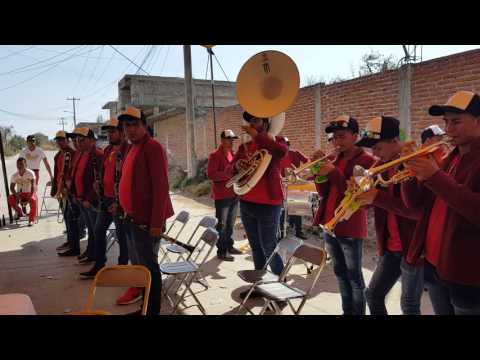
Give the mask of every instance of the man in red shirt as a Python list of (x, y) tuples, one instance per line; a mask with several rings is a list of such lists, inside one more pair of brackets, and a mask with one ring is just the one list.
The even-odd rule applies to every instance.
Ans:
[[(404, 315), (420, 315), (421, 298), (423, 293), (423, 264), (410, 265), (405, 260), (407, 252), (417, 224), (423, 213), (421, 209), (409, 209), (403, 202), (401, 196), (401, 184), (395, 184), (386, 188), (375, 188), (357, 197), (358, 204), (367, 205), (373, 204), (374, 208), (378, 252), (380, 257), (368, 287), (365, 292), (367, 302), (372, 315), (388, 315), (385, 305), (385, 298), (399, 278), (401, 279), (401, 308)], [(392, 117), (376, 117), (369, 121), (364, 136), (356, 145), (373, 149), (373, 154), (381, 160), (377, 165), (389, 162), (400, 156), (404, 143), (399, 139), (400, 134), (399, 121)], [(386, 180), (392, 177), (396, 172), (405, 169), (401, 166), (391, 169), (381, 176)]]
[(30, 209), (28, 226), (32, 226), (36, 218), (37, 201), (35, 183), (35, 173), (27, 167), (26, 159), (22, 157), (19, 157), (16, 163), (18, 171), (11, 176), (10, 189), (11, 193), (8, 197), (8, 203), (9, 207), (14, 208), (16, 212), (16, 218), (18, 219), (23, 216), (23, 212), (18, 205), (21, 203), (27, 203), (30, 205)]
[[(348, 315), (364, 315), (366, 307), (364, 293), (365, 285), (362, 270), (362, 259), (363, 239), (367, 237), (367, 213), (365, 209), (360, 209), (351, 216), (349, 220), (339, 223), (335, 229), (335, 236), (324, 233), (327, 250), (333, 261), (334, 272), (338, 280), (342, 302), (343, 314)], [(314, 219), (314, 225), (325, 224), (333, 218), (335, 210), (339, 205), (347, 188), (347, 180), (352, 177), (354, 166), (359, 165), (365, 168), (371, 167), (375, 161), (373, 157), (360, 147), (355, 145), (358, 139), (359, 126), (355, 119), (343, 114), (325, 128), (326, 134), (333, 133), (333, 143), (339, 154), (333, 162), (328, 162), (320, 168), (316, 176), (326, 176), (328, 181), (315, 184), (322, 201)], [(315, 151), (312, 161), (326, 155), (321, 151)]]
[(455, 147), (439, 166), (432, 157), (419, 157), (409, 161), (407, 165), (416, 175), (416, 180), (401, 184), (407, 206), (423, 206), (426, 214), (421, 221), (421, 226), (410, 246), (407, 261), (414, 262), (424, 257), (425, 261), (425, 280), (433, 307), (436, 314), (480, 315), (480, 243), (479, 239), (480, 225), (480, 99), (479, 95), (470, 91), (458, 91), (443, 105), (430, 106), (429, 114), (433, 116), (444, 116), (446, 134)]
[[(286, 137), (280, 137), (283, 142), (287, 145), (288, 149), (287, 156), (284, 157), (281, 162), (281, 167), (282, 177), (286, 176), (285, 170), (288, 168), (297, 168), (304, 163), (308, 163), (308, 158), (301, 152), (297, 150), (291, 150), (290, 145), (289, 139)], [(302, 230), (302, 217), (298, 215), (289, 215), (288, 217), (289, 225), (295, 229), (295, 233), (298, 238), (305, 240), (308, 238), (305, 235)], [(285, 236), (284, 232), (285, 210), (286, 209), (282, 209), (280, 224), (280, 238), (283, 238)]]
[[(269, 118), (258, 118), (244, 111), (243, 118), (249, 123), (241, 128), (251, 136), (252, 141), (241, 145), (234, 157), (233, 164), (235, 164), (240, 160), (249, 158), (256, 150), (265, 149), (272, 155), (271, 162), (259, 182), (247, 193), (240, 197), (240, 210), (242, 222), (244, 226), (252, 252), (254, 266), (256, 270), (262, 269), (273, 252), (277, 244), (277, 240), (281, 208), (284, 198), (281, 176), (280, 162), (287, 153), (287, 146), (279, 141), (279, 137), (274, 137), (268, 133), (270, 122)], [(277, 254), (270, 264), (272, 272), (278, 275), (282, 272), (284, 266), (281, 257)], [(245, 297), (249, 290), (240, 293), (241, 298)], [(252, 292), (253, 297), (259, 295)]]
[(221, 143), (216, 151), (211, 153), (208, 160), (207, 173), (208, 178), (212, 181), (212, 190), (211, 197), (215, 200), (216, 218), (218, 219), (217, 230), (220, 236), (217, 245), (217, 255), (218, 259), (226, 261), (234, 261), (233, 255), (238, 254), (242, 254), (242, 252), (234, 248), (234, 242), (232, 237), (234, 224), (238, 213), (238, 196), (233, 192), (232, 188), (227, 188), (225, 185), (230, 178), (228, 168), (232, 163), (234, 156), (232, 149), (233, 145), (233, 140), (238, 138), (230, 128), (221, 132)]
[[(62, 187), (69, 181), (69, 171), (72, 165), (74, 151), (70, 146), (69, 141), (67, 138), (67, 133), (64, 131), (58, 131), (54, 139), (59, 150), (54, 157), (54, 173), (51, 191), (51, 196), (53, 197), (58, 196), (59, 191), (62, 191)], [(68, 201), (68, 195), (66, 198), (62, 198), (60, 202), (60, 207), (63, 211), (63, 215), (68, 237), (68, 229), (69, 223), (66, 219), (66, 211), (69, 206)], [(69, 242), (67, 241), (55, 249), (59, 251), (69, 249)], [(67, 165), (65, 161), (66, 154), (67, 153), (70, 158)], [(68, 186), (66, 190), (68, 193)]]
[(160, 236), (165, 230), (166, 221), (174, 214), (169, 192), (168, 175), (168, 166), (166, 152), (163, 146), (157, 141), (151, 138), (148, 133), (145, 115), (140, 109), (130, 106), (118, 118), (123, 124), (126, 134), (132, 145), (123, 163), (122, 172), (119, 189), (119, 196), (120, 204), (125, 214), (128, 254), (135, 253), (138, 259), (131, 258), (131, 262), (147, 267), (150, 271), (152, 279), (147, 314), (156, 315), (160, 314), (162, 280), (158, 260), (158, 254), (160, 243)]
[(124, 224), (121, 214), (121, 209), (118, 205), (118, 189), (120, 178), (121, 164), (128, 151), (129, 146), (124, 136), (123, 129), (117, 118), (113, 118), (100, 128), (107, 131), (108, 135), (109, 144), (104, 151), (102, 171), (102, 179), (103, 197), (99, 212), (97, 216), (94, 230), (95, 242), (95, 263), (89, 271), (79, 274), (84, 278), (93, 278), (105, 265), (107, 260), (106, 255), (106, 233), (112, 222), (114, 223), (120, 251), (118, 261), (119, 266), (128, 264), (128, 254)]

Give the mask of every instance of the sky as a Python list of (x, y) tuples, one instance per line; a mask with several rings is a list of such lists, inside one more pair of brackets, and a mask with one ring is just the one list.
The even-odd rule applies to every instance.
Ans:
[[(118, 94), (118, 81), (126, 74), (146, 74), (129, 61), (141, 66), (149, 75), (184, 77), (183, 45), (17, 45), (0, 45), (0, 126), (13, 126), (15, 133), (24, 136), (39, 131), (53, 138), (56, 131), (61, 129), (61, 117), (66, 124), (65, 130), (73, 130), (72, 102), (65, 99), (74, 97), (81, 99), (76, 103), (77, 121), (95, 121), (99, 114), (108, 120), (108, 111), (100, 109), (106, 102), (117, 100)], [(357, 76), (362, 56), (372, 51), (378, 52), (386, 56), (391, 55), (398, 61), (404, 56), (402, 45), (291, 45), (287, 46), (269, 45), (217, 45), (213, 49), (218, 61), (213, 60), (214, 79), (234, 81), (242, 65), (253, 55), (263, 50), (276, 50), (284, 52), (294, 60), (299, 70), (302, 86), (312, 79), (327, 81), (337, 78), (351, 78)], [(480, 45), (423, 45), (422, 50), (422, 61), (480, 48)], [(193, 78), (203, 79), (210, 78), (210, 72), (207, 68), (208, 55), (205, 48), (198, 45), (191, 45)]]

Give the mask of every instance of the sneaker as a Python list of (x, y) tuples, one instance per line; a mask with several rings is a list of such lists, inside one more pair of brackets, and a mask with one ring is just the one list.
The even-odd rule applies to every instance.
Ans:
[(85, 250), (82, 254), (77, 257), (78, 260), (81, 260), (87, 257), (87, 253)]
[(60, 251), (69, 249), (69, 244), (70, 243), (66, 242), (56, 248), (57, 251)]
[[(262, 295), (258, 292), (255, 290), (250, 294), (249, 299), (262, 297)], [(251, 289), (246, 289), (248, 290), (242, 291), (239, 295), (240, 299), (245, 299), (247, 295), (250, 290)]]
[(119, 298), (116, 300), (117, 305), (129, 305), (141, 300), (143, 297), (142, 290), (141, 288), (131, 287)]
[(103, 268), (101, 267), (94, 266), (94, 267), (89, 270), (90, 271), (80, 273), (80, 277), (84, 279), (90, 279), (95, 278), (96, 274)]
[(230, 261), (230, 262), (234, 261), (234, 257), (227, 252), (228, 253), (221, 254), (217, 254), (217, 259), (224, 261)]
[(231, 247), (228, 251), (229, 254), (234, 255), (240, 255), (244, 253), (238, 249), (237, 249), (233, 247)]
[(78, 256), (80, 252), (80, 251), (77, 250), (77, 251), (70, 249), (65, 252), (61, 253), (57, 253), (57, 255), (61, 257), (72, 256)]
[(30, 227), (34, 226), (33, 225), (32, 222), (29, 221), (27, 226)]
[(89, 264), (95, 261), (94, 260), (94, 259), (87, 257), (85, 257), (78, 261), (78, 264), (84, 265)]

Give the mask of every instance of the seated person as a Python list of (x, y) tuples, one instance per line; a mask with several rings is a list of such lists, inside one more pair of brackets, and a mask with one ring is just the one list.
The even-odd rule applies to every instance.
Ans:
[(12, 175), (11, 179), (10, 190), (12, 194), (8, 198), (8, 205), (16, 210), (16, 219), (18, 219), (24, 215), (22, 210), (19, 206), (19, 204), (27, 203), (30, 205), (29, 222), (28, 226), (32, 226), (32, 225), (36, 218), (37, 199), (35, 193), (35, 185), (36, 177), (34, 172), (26, 167), (26, 159), (21, 157), (17, 159), (17, 167), (18, 171)]

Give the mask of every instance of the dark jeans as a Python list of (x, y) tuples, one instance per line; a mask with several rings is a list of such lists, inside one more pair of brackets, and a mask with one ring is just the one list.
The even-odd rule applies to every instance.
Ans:
[(480, 315), (480, 287), (476, 286), (470, 286), (445, 282), (440, 279), (435, 268), (432, 264), (425, 262), (425, 282), (435, 314), (438, 315)]
[(362, 262), (363, 240), (354, 238), (333, 237), (325, 233), (326, 248), (332, 259), (334, 272), (338, 280), (342, 302), (343, 311), (345, 315), (365, 315), (366, 306), (364, 294), (365, 284), (362, 272)]
[(218, 219), (218, 223), (216, 228), (219, 233), (219, 239), (217, 243), (218, 253), (220, 254), (224, 254), (233, 247), (234, 242), (232, 237), (235, 220), (238, 214), (239, 201), (238, 198), (229, 198), (227, 199), (215, 200), (216, 218)]
[(79, 218), (81, 217), (81, 213), (78, 204), (73, 201), (69, 200), (68, 201), (65, 207), (65, 211), (64, 216), (67, 232), (67, 241), (71, 250), (76, 251), (80, 251), (80, 233)]
[(107, 261), (106, 252), (106, 234), (108, 229), (113, 221), (115, 224), (116, 233), (119, 245), (119, 252), (118, 265), (124, 265), (128, 264), (128, 252), (124, 224), (122, 220), (118, 216), (108, 212), (108, 207), (114, 203), (114, 199), (105, 198), (102, 203), (101, 210), (96, 219), (94, 234), (95, 238), (95, 266), (98, 268), (104, 267)]
[(97, 215), (98, 214), (92, 207), (86, 208), (80, 204), (80, 210), (83, 215), (88, 231), (87, 247), (86, 251), (88, 259), (94, 259), (95, 253), (95, 227)]
[[(297, 235), (302, 233), (302, 217), (298, 215), (289, 215), (288, 217), (288, 221), (290, 226), (295, 229), (295, 234)], [(283, 239), (284, 234), (285, 212), (285, 208), (283, 207), (282, 206), (281, 215), (279, 226), (281, 236)]]
[[(252, 252), (255, 270), (263, 269), (267, 260), (273, 252), (277, 244), (277, 233), (279, 224), (281, 207), (280, 205), (266, 205), (240, 201), (240, 209), (242, 222), (244, 226)], [(284, 265), (280, 256), (276, 253), (270, 264), (271, 269), (273, 273), (280, 275), (283, 269)]]
[(399, 278), (401, 278), (401, 307), (403, 315), (420, 315), (421, 298), (423, 293), (423, 266), (414, 266), (407, 264), (401, 252), (392, 252), (386, 251), (384, 255), (380, 258), (368, 287), (365, 292), (365, 296), (372, 315), (388, 315), (385, 305), (385, 298)]
[[(141, 229), (130, 221), (125, 223), (127, 242), (129, 245), (129, 255), (133, 253), (133, 257), (130, 257), (132, 264), (138, 265), (142, 265), (148, 268), (151, 274), (151, 286), (147, 311), (147, 315), (157, 315), (160, 313), (161, 303), (161, 295), (162, 281), (161, 274), (158, 262), (158, 253), (160, 245), (160, 239), (151, 237), (149, 231)], [(130, 247), (132, 247), (132, 252), (130, 252)]]

